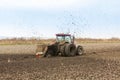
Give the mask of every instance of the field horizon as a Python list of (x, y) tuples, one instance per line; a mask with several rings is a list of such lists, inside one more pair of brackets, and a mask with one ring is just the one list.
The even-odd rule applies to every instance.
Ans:
[[(28, 44), (26, 45), (40, 44), (48, 44), (55, 41), (55, 38), (46, 39), (34, 38), (8, 38), (4, 39), (0, 39), (0, 45), (25, 45)], [(77, 43), (117, 43), (115, 42), (119, 43), (120, 41), (120, 39), (118, 38), (113, 38), (105, 39), (101, 39), (87, 38), (76, 38), (75, 41)]]

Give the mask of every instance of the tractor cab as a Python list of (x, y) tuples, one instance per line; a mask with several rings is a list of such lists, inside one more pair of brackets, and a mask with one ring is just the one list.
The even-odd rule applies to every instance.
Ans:
[(56, 41), (61, 43), (62, 42), (70, 43), (74, 43), (74, 37), (69, 34), (56, 34)]

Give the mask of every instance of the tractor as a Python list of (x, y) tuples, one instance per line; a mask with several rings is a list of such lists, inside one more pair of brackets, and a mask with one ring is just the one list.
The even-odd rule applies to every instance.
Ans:
[(43, 53), (43, 57), (54, 56), (62, 56), (67, 57), (79, 55), (83, 55), (84, 53), (83, 47), (79, 45), (75, 44), (75, 37), (70, 34), (63, 34), (59, 33), (61, 34), (56, 34), (56, 40), (53, 44), (47, 45), (44, 49)]

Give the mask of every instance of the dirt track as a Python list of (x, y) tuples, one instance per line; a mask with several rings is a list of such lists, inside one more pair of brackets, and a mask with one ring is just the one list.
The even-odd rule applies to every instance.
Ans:
[(0, 80), (120, 80), (120, 43), (101, 43), (97, 44), (93, 43), (95, 44), (83, 44), (86, 54), (82, 56), (72, 57), (62, 57), (46, 58), (42, 58), (36, 59), (34, 55), (32, 54), (24, 54), (20, 55), (16, 54), (2, 55), (1, 53), (0, 60)]

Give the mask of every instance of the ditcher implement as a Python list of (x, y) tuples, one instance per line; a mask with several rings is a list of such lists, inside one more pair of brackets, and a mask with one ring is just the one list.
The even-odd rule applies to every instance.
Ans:
[(79, 55), (83, 55), (84, 53), (83, 47), (74, 43), (75, 39), (75, 37), (70, 34), (56, 34), (56, 41), (54, 43), (47, 45), (38, 45), (36, 52), (37, 52), (36, 55), (42, 55), (43, 57), (58, 56), (62, 56), (66, 57)]

